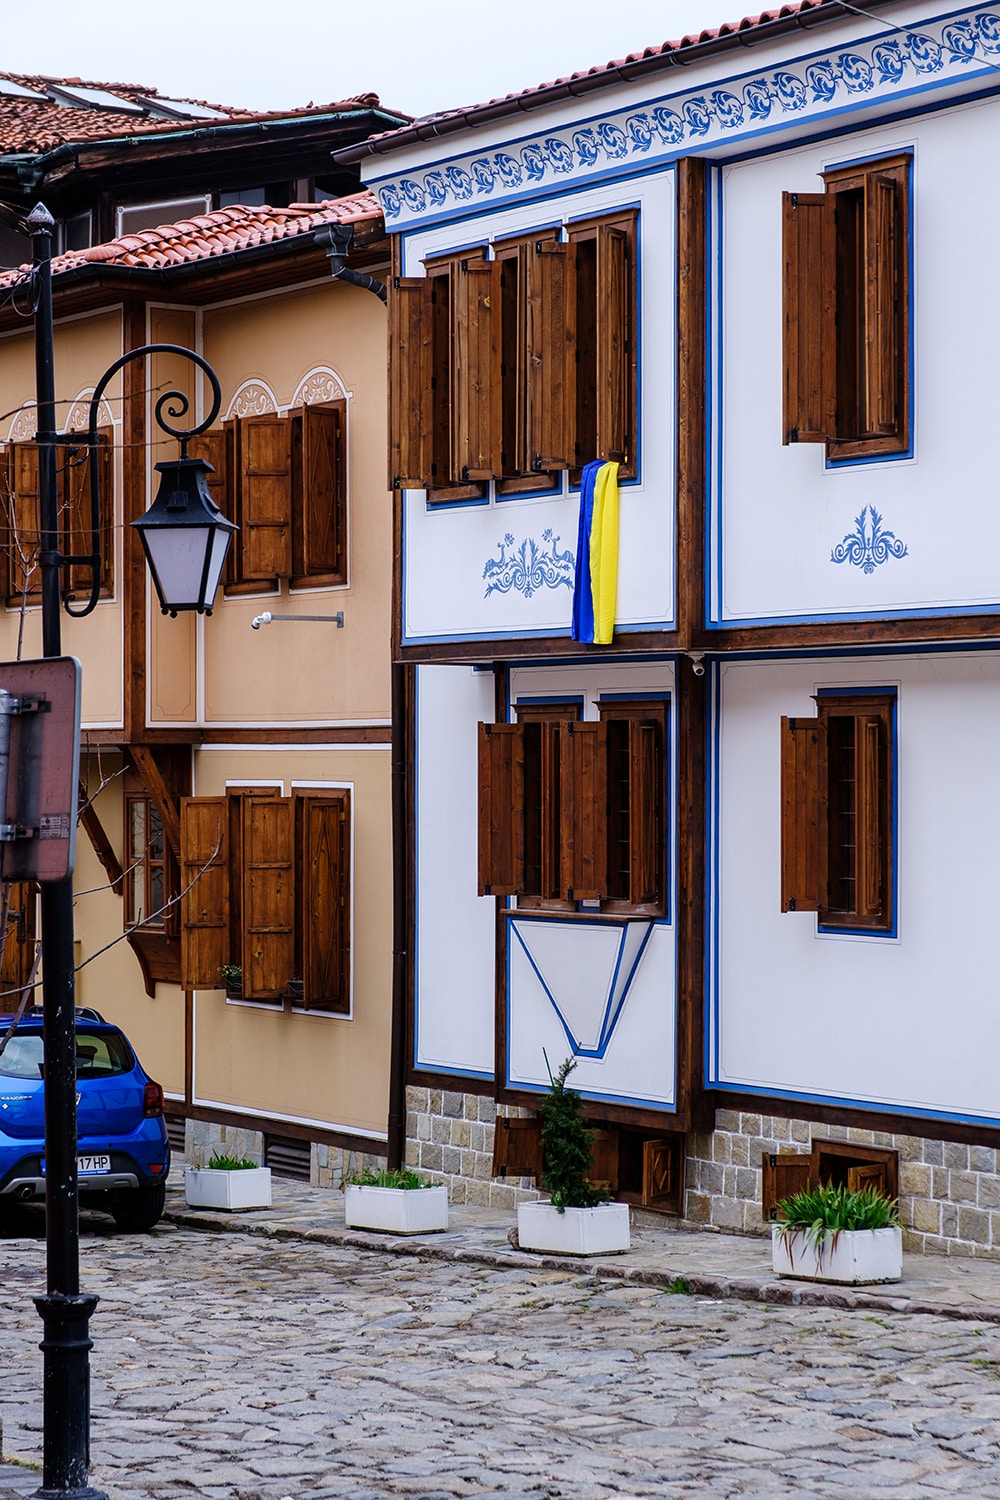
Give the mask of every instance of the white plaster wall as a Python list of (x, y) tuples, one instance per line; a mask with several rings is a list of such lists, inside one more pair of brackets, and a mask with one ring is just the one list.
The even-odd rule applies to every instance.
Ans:
[[(1000, 596), (1000, 578), (993, 562), (1000, 539), (993, 446), (996, 401), (995, 352), (1000, 340), (1000, 304), (984, 295), (993, 280), (1000, 211), (996, 194), (982, 190), (993, 174), (1000, 103), (989, 100), (722, 168), (721, 198), (722, 450), (716, 457), (713, 491), (716, 563), (721, 530), (721, 578), (713, 578), (712, 618), (722, 621), (993, 606)], [(826, 467), (823, 444), (781, 444), (782, 356), (781, 191), (822, 191), (820, 172), (837, 164), (904, 149), (913, 151), (914, 450), (911, 459)], [(855, 518), (870, 505), (909, 550), (865, 574), (859, 566), (831, 563), (831, 549), (854, 529)]]
[[(1000, 802), (993, 793), (1000, 728), (1000, 655), (989, 651), (950, 654), (731, 663), (722, 665), (715, 727), (717, 757), (713, 807), (712, 965), (710, 996), (710, 1080), (724, 1085), (980, 1119), (1000, 1120), (1000, 982), (997, 977), (995, 851), (1000, 840)], [(780, 913), (779, 819), (780, 797), (779, 721), (782, 715), (814, 715), (812, 696), (821, 687), (896, 686), (898, 690), (898, 937), (818, 934), (815, 913)]]
[[(424, 257), (529, 232), (533, 228), (604, 214), (629, 206), (639, 206), (639, 482), (621, 485), (617, 626), (626, 629), (672, 624), (674, 589), (674, 175), (673, 170), (503, 211), (409, 236), (404, 242), (405, 273), (420, 276)], [(412, 641), (533, 634), (569, 634), (573, 590), (565, 585), (487, 594), (484, 569), (510, 534), (514, 551), (528, 538), (542, 551), (576, 554), (580, 491), (569, 492), (552, 496), (503, 499), (445, 507), (427, 507), (423, 490), (404, 494), (404, 640)]]

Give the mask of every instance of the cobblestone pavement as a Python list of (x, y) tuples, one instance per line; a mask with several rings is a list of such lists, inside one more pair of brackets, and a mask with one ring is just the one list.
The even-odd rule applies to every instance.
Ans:
[[(944, 1495), (1000, 1497), (1000, 1327), (918, 1313), (721, 1300), (539, 1265), (497, 1267), (394, 1255), (359, 1247), (198, 1232), (164, 1223), (150, 1237), (88, 1233), (84, 1243), (84, 1285), (103, 1299), (93, 1323), (93, 1481), (123, 1500), (204, 1496), (227, 1500), (383, 1500), (445, 1500), (466, 1496), (575, 1500), (636, 1497), (880, 1496), (923, 1500)], [(37, 1462), (40, 1451), (40, 1324), (29, 1297), (43, 1282), (44, 1248), (28, 1238), (2, 1241), (3, 1379), (0, 1389), (5, 1454)], [(25, 1495), (41, 1481), (38, 1472), (3, 1466), (0, 1488)]]

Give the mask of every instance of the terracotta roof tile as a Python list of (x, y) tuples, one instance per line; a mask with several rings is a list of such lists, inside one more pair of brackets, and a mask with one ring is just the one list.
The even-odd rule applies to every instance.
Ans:
[[(68, 252), (52, 259), (53, 277), (90, 266), (108, 266), (159, 269), (169, 265), (191, 264), (228, 255), (276, 240), (301, 236), (330, 223), (357, 223), (381, 220), (381, 210), (373, 194), (363, 191), (353, 196), (317, 204), (294, 204), (285, 208), (231, 206), (209, 214), (133, 234), (88, 249)], [(0, 274), (0, 288), (9, 287), (27, 275), (31, 267), (26, 266)]]

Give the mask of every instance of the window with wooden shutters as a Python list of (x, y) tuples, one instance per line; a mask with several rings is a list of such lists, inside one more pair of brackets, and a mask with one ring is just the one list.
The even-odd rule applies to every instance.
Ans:
[(351, 949), (350, 936), (350, 793), (346, 790), (336, 795), (302, 795), (297, 798), (297, 863), (298, 935), (303, 992), (301, 1001), (305, 1007), (343, 1013), (350, 1010)]
[(24, 598), (39, 598), (41, 591), (41, 576), (38, 561), (40, 541), (38, 448), (34, 443), (13, 443), (7, 447), (5, 522), (6, 533), (7, 595), (14, 603)]
[(125, 922), (127, 927), (149, 927), (176, 936), (176, 907), (166, 904), (176, 893), (176, 879), (174, 863), (166, 841), (161, 816), (152, 798), (143, 794), (125, 794), (125, 817), (127, 848), (127, 862), (125, 886)]
[[(38, 449), (34, 443), (14, 443), (7, 446), (5, 457), (4, 507), (3, 592), (11, 602), (40, 597), (41, 579), (38, 556), (41, 540), (40, 530)], [(61, 440), (56, 449), (56, 482), (57, 520), (60, 552), (66, 556), (90, 556), (92, 548), (91, 479), (88, 447)], [(101, 555), (100, 594), (106, 598), (112, 593), (114, 580), (114, 477), (112, 428), (98, 428), (99, 540)], [(61, 585), (64, 593), (88, 594), (92, 583), (89, 566), (69, 563), (62, 571)]]
[(576, 374), (575, 465), (578, 469), (593, 459), (618, 461), (620, 479), (636, 475), (637, 409), (636, 378), (636, 215), (629, 215), (570, 228), (570, 240), (575, 249), (575, 314), (577, 357)]
[(572, 880), (568, 861), (570, 854), (567, 837), (571, 827), (564, 776), (567, 762), (567, 737), (578, 724), (582, 706), (576, 702), (528, 702), (515, 705), (518, 726), (522, 726), (524, 792), (523, 796), (524, 816), (523, 830), (524, 872), (518, 904), (526, 908), (573, 909), (569, 891)]
[(781, 725), (781, 911), (817, 911), (823, 927), (891, 931), (894, 925), (893, 859), (893, 754), (895, 699), (892, 694), (820, 694), (816, 718), (782, 718)]
[(824, 173), (825, 193), (783, 194), (784, 330), (783, 442), (824, 442), (831, 460), (908, 452), (910, 443), (910, 389), (909, 190), (911, 159), (905, 155)]

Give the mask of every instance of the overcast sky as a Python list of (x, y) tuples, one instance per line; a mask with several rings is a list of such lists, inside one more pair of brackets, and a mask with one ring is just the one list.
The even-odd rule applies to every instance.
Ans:
[(94, 10), (76, 0), (47, 0), (37, 5), (6, 0), (0, 32), (0, 69), (90, 80), (140, 83), (166, 94), (263, 109), (324, 103), (373, 90), (388, 107), (420, 115), (518, 90), (745, 14), (724, 0), (558, 0), (381, 0), (354, 0), (107, 0)]

